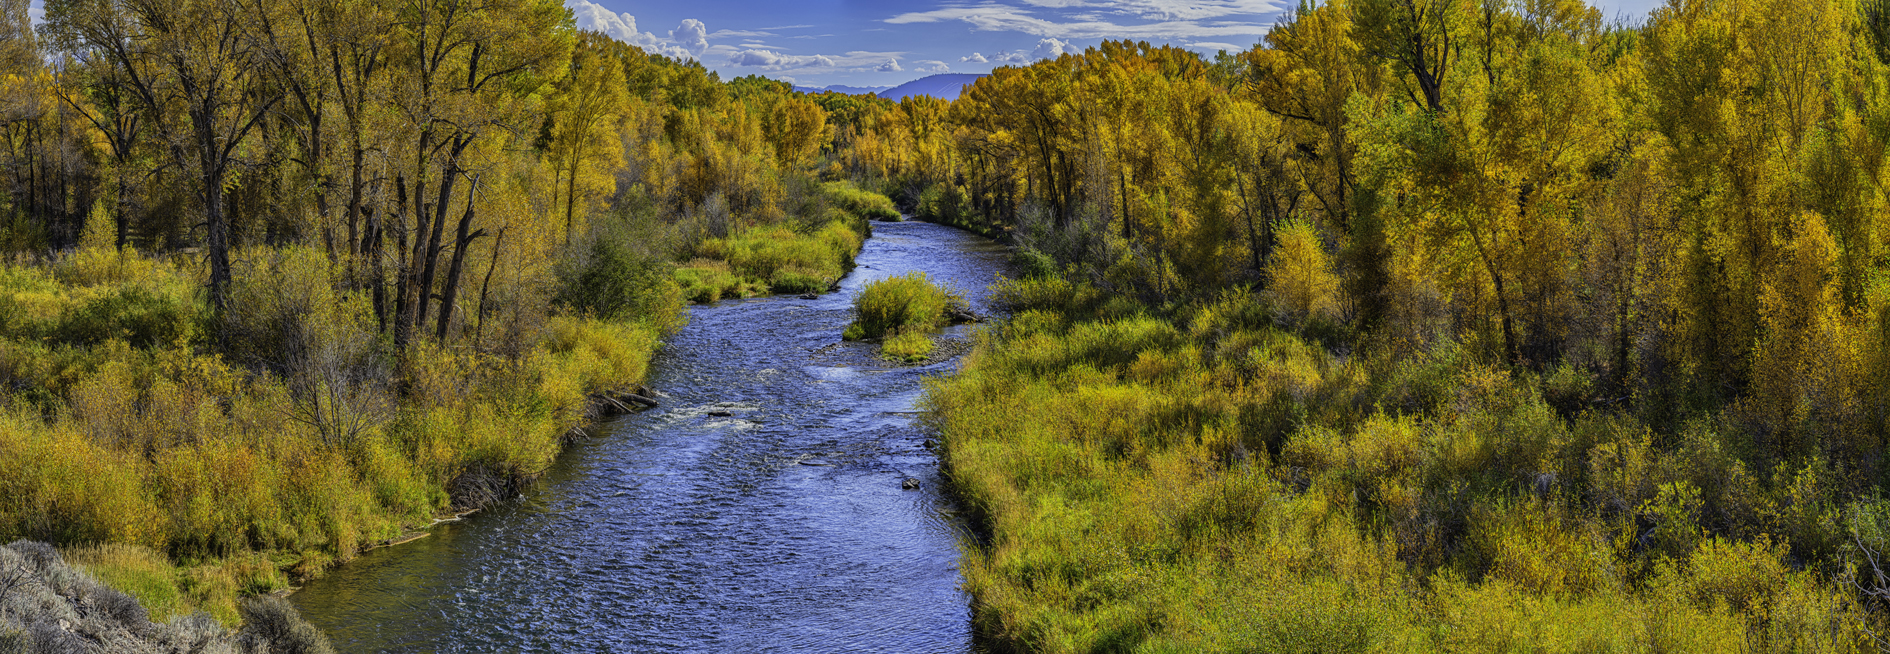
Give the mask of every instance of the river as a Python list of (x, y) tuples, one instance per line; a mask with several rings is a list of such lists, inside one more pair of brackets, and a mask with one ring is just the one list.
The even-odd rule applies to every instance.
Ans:
[[(301, 589), (291, 600), (345, 652), (434, 651), (966, 652), (971, 649), (970, 612), (957, 567), (961, 525), (939, 490), (936, 461), (914, 421), (923, 379), (954, 370), (955, 358), (909, 368), (877, 361), (873, 345), (840, 343), (853, 296), (872, 280), (917, 270), (964, 293), (982, 315), (987, 286), (1005, 265), (1007, 250), (975, 235), (925, 222), (878, 223), (841, 290), (812, 301), (780, 296), (691, 307), (691, 320), (657, 355), (648, 384), (666, 395), (657, 409), (595, 425), (590, 439), (572, 445), (542, 481), (519, 498), (434, 530), (426, 539), (369, 553)], [(940, 336), (944, 353), (968, 340), (970, 327), (955, 327)], [(920, 490), (902, 490), (906, 479), (918, 479)]]

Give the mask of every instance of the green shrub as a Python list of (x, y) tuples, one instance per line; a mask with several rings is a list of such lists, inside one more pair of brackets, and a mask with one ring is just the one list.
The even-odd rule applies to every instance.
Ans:
[(164, 295), (139, 285), (128, 285), (112, 289), (74, 308), (61, 325), (53, 331), (59, 340), (79, 344), (97, 344), (112, 339), (123, 340), (140, 348), (187, 343), (200, 333), (199, 315), (193, 303)]
[(776, 271), (769, 282), (769, 288), (773, 293), (782, 294), (819, 293), (825, 291), (831, 286), (831, 280), (815, 275), (806, 273), (795, 269), (789, 268)]
[(843, 210), (860, 217), (871, 219), (894, 221), (901, 219), (901, 215), (893, 201), (885, 195), (860, 189), (852, 181), (836, 181), (824, 183), (824, 189), (830, 201)]
[(904, 330), (933, 331), (949, 323), (948, 310), (964, 307), (963, 298), (936, 285), (922, 271), (871, 282), (854, 300), (855, 319), (843, 336), (848, 340), (873, 339)]
[(927, 188), (921, 193), (918, 204), (917, 215), (923, 219), (952, 225), (970, 227), (973, 220), (978, 218), (977, 213), (971, 205), (969, 196), (964, 189), (952, 184), (937, 184)]
[(684, 299), (697, 303), (711, 303), (727, 297), (745, 297), (747, 285), (730, 271), (726, 262), (707, 259), (698, 259), (676, 269), (675, 278)]
[(613, 321), (647, 321), (668, 329), (671, 317), (677, 315), (683, 293), (667, 265), (653, 258), (636, 254), (624, 244), (610, 238), (596, 238), (588, 251), (588, 257), (568, 263), (560, 275), (562, 283), (554, 301), (574, 311)]
[(1058, 274), (1058, 270), (1055, 260), (1047, 254), (1032, 248), (1023, 247), (1015, 250), (1012, 259), (1012, 264), (1022, 278), (1034, 280), (1050, 278)]
[(850, 271), (863, 242), (858, 233), (840, 221), (829, 221), (815, 232), (802, 234), (784, 225), (759, 226), (727, 238), (713, 238), (702, 241), (693, 249), (697, 259), (678, 269), (676, 277), (684, 297), (696, 302), (710, 302), (727, 297), (745, 297), (770, 293), (803, 293), (824, 291)]
[(911, 363), (916, 363), (929, 359), (934, 346), (932, 340), (925, 333), (917, 331), (904, 331), (884, 339), (881, 348), (881, 356), (890, 360)]

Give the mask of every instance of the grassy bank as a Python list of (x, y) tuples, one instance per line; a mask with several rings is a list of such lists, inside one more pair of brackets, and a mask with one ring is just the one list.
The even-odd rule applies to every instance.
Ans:
[[(361, 292), (347, 292), (348, 272), (315, 249), (255, 249), (242, 253), (251, 267), (232, 289), (233, 309), (219, 320), (228, 342), (212, 343), (213, 325), (195, 272), (164, 260), (94, 248), (41, 261), (16, 261), (0, 271), (0, 543), (24, 537), (70, 546), (72, 558), (143, 600), (154, 612), (207, 610), (224, 621), (237, 620), (235, 596), (278, 590), (375, 545), (429, 524), (437, 515), (509, 496), (548, 467), (569, 434), (588, 418), (590, 392), (640, 383), (661, 335), (676, 324), (680, 302), (673, 286), (652, 285), (614, 303), (614, 309), (541, 314), (530, 324), (497, 322), (482, 348), (445, 348), (423, 342), (396, 356), (385, 341)], [(625, 261), (594, 255), (583, 266), (608, 269)]]
[[(92, 549), (81, 554), (93, 563), (82, 564), (41, 542), (18, 541), (0, 547), (0, 615), (0, 652), (99, 652), (106, 654), (161, 651), (190, 652), (295, 652), (303, 654), (325, 654), (334, 652), (327, 638), (306, 621), (284, 599), (269, 596), (247, 599), (228, 608), (232, 616), (222, 622), (243, 622), (241, 630), (230, 631), (206, 613), (176, 611), (177, 604), (147, 592), (128, 595), (113, 588), (127, 586), (148, 591), (165, 584), (153, 579), (105, 579), (102, 584), (94, 564), (101, 559), (150, 559), (147, 555), (127, 552), (126, 548)], [(166, 564), (156, 561), (134, 564), (141, 570)]]
[(748, 226), (726, 237), (705, 237), (688, 249), (689, 259), (677, 267), (676, 279), (688, 300), (699, 303), (776, 294), (824, 293), (853, 269), (855, 259), (870, 233), (869, 219), (890, 220), (900, 217), (890, 198), (857, 188), (850, 181), (825, 182), (800, 213), (810, 219)]
[(1060, 279), (1008, 283), (997, 296), (1018, 312), (986, 333), (963, 371), (928, 390), (947, 472), (990, 538), (967, 552), (962, 569), (977, 609), (977, 627), (1003, 648), (1048, 652), (1129, 651), (1536, 651), (1866, 651), (1865, 627), (1882, 634), (1881, 617), (1862, 612), (1854, 579), (1876, 586), (1860, 552), (1890, 545), (1883, 501), (1839, 492), (1841, 469), (1818, 457), (1756, 467), (1741, 423), (1728, 416), (1697, 419), (1678, 433), (1658, 433), (1629, 415), (1567, 406), (1594, 382), (1566, 369), (1538, 375), (1485, 365), (1448, 343), (1408, 356), (1377, 343), (1340, 356), (1278, 318), (1277, 302), (1234, 291), (1215, 301), (1160, 309)]

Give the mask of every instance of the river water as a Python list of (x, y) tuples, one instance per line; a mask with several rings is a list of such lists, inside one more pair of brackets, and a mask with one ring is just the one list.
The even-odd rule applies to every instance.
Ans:
[[(778, 296), (692, 307), (690, 324), (671, 338), (652, 366), (650, 386), (667, 395), (658, 409), (593, 426), (591, 439), (571, 446), (542, 481), (520, 498), (435, 530), (425, 539), (368, 553), (297, 592), (291, 600), (345, 652), (433, 651), (967, 652), (971, 647), (970, 613), (957, 567), (961, 525), (938, 490), (937, 465), (913, 419), (924, 378), (951, 372), (955, 359), (907, 368), (878, 361), (874, 345), (840, 343), (852, 297), (869, 281), (918, 269), (962, 292), (984, 314), (985, 288), (1005, 264), (1006, 250), (987, 240), (945, 226), (879, 222), (841, 290), (812, 301)], [(941, 352), (970, 338), (968, 326), (941, 334)], [(907, 478), (918, 479), (920, 490), (901, 490)]]

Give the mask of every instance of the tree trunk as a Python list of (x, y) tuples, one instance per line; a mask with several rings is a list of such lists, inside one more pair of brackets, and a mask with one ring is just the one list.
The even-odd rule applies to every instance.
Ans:
[(489, 296), (490, 284), (498, 264), (506, 228), (502, 226), (497, 234), (487, 273), (484, 276), (480, 293), (478, 317), (478, 327), (475, 337), (475, 342), (483, 343), (483, 333), (488, 313), (487, 304)]
[(474, 197), (478, 183), (476, 177), (469, 186), (465, 210), (457, 226), (454, 250), (442, 294), (437, 331), (437, 338), (444, 343), (448, 337), (452, 317), (454, 312), (466, 255), (471, 243), (484, 235), (483, 229), (475, 232), (470, 229), (475, 217)]

